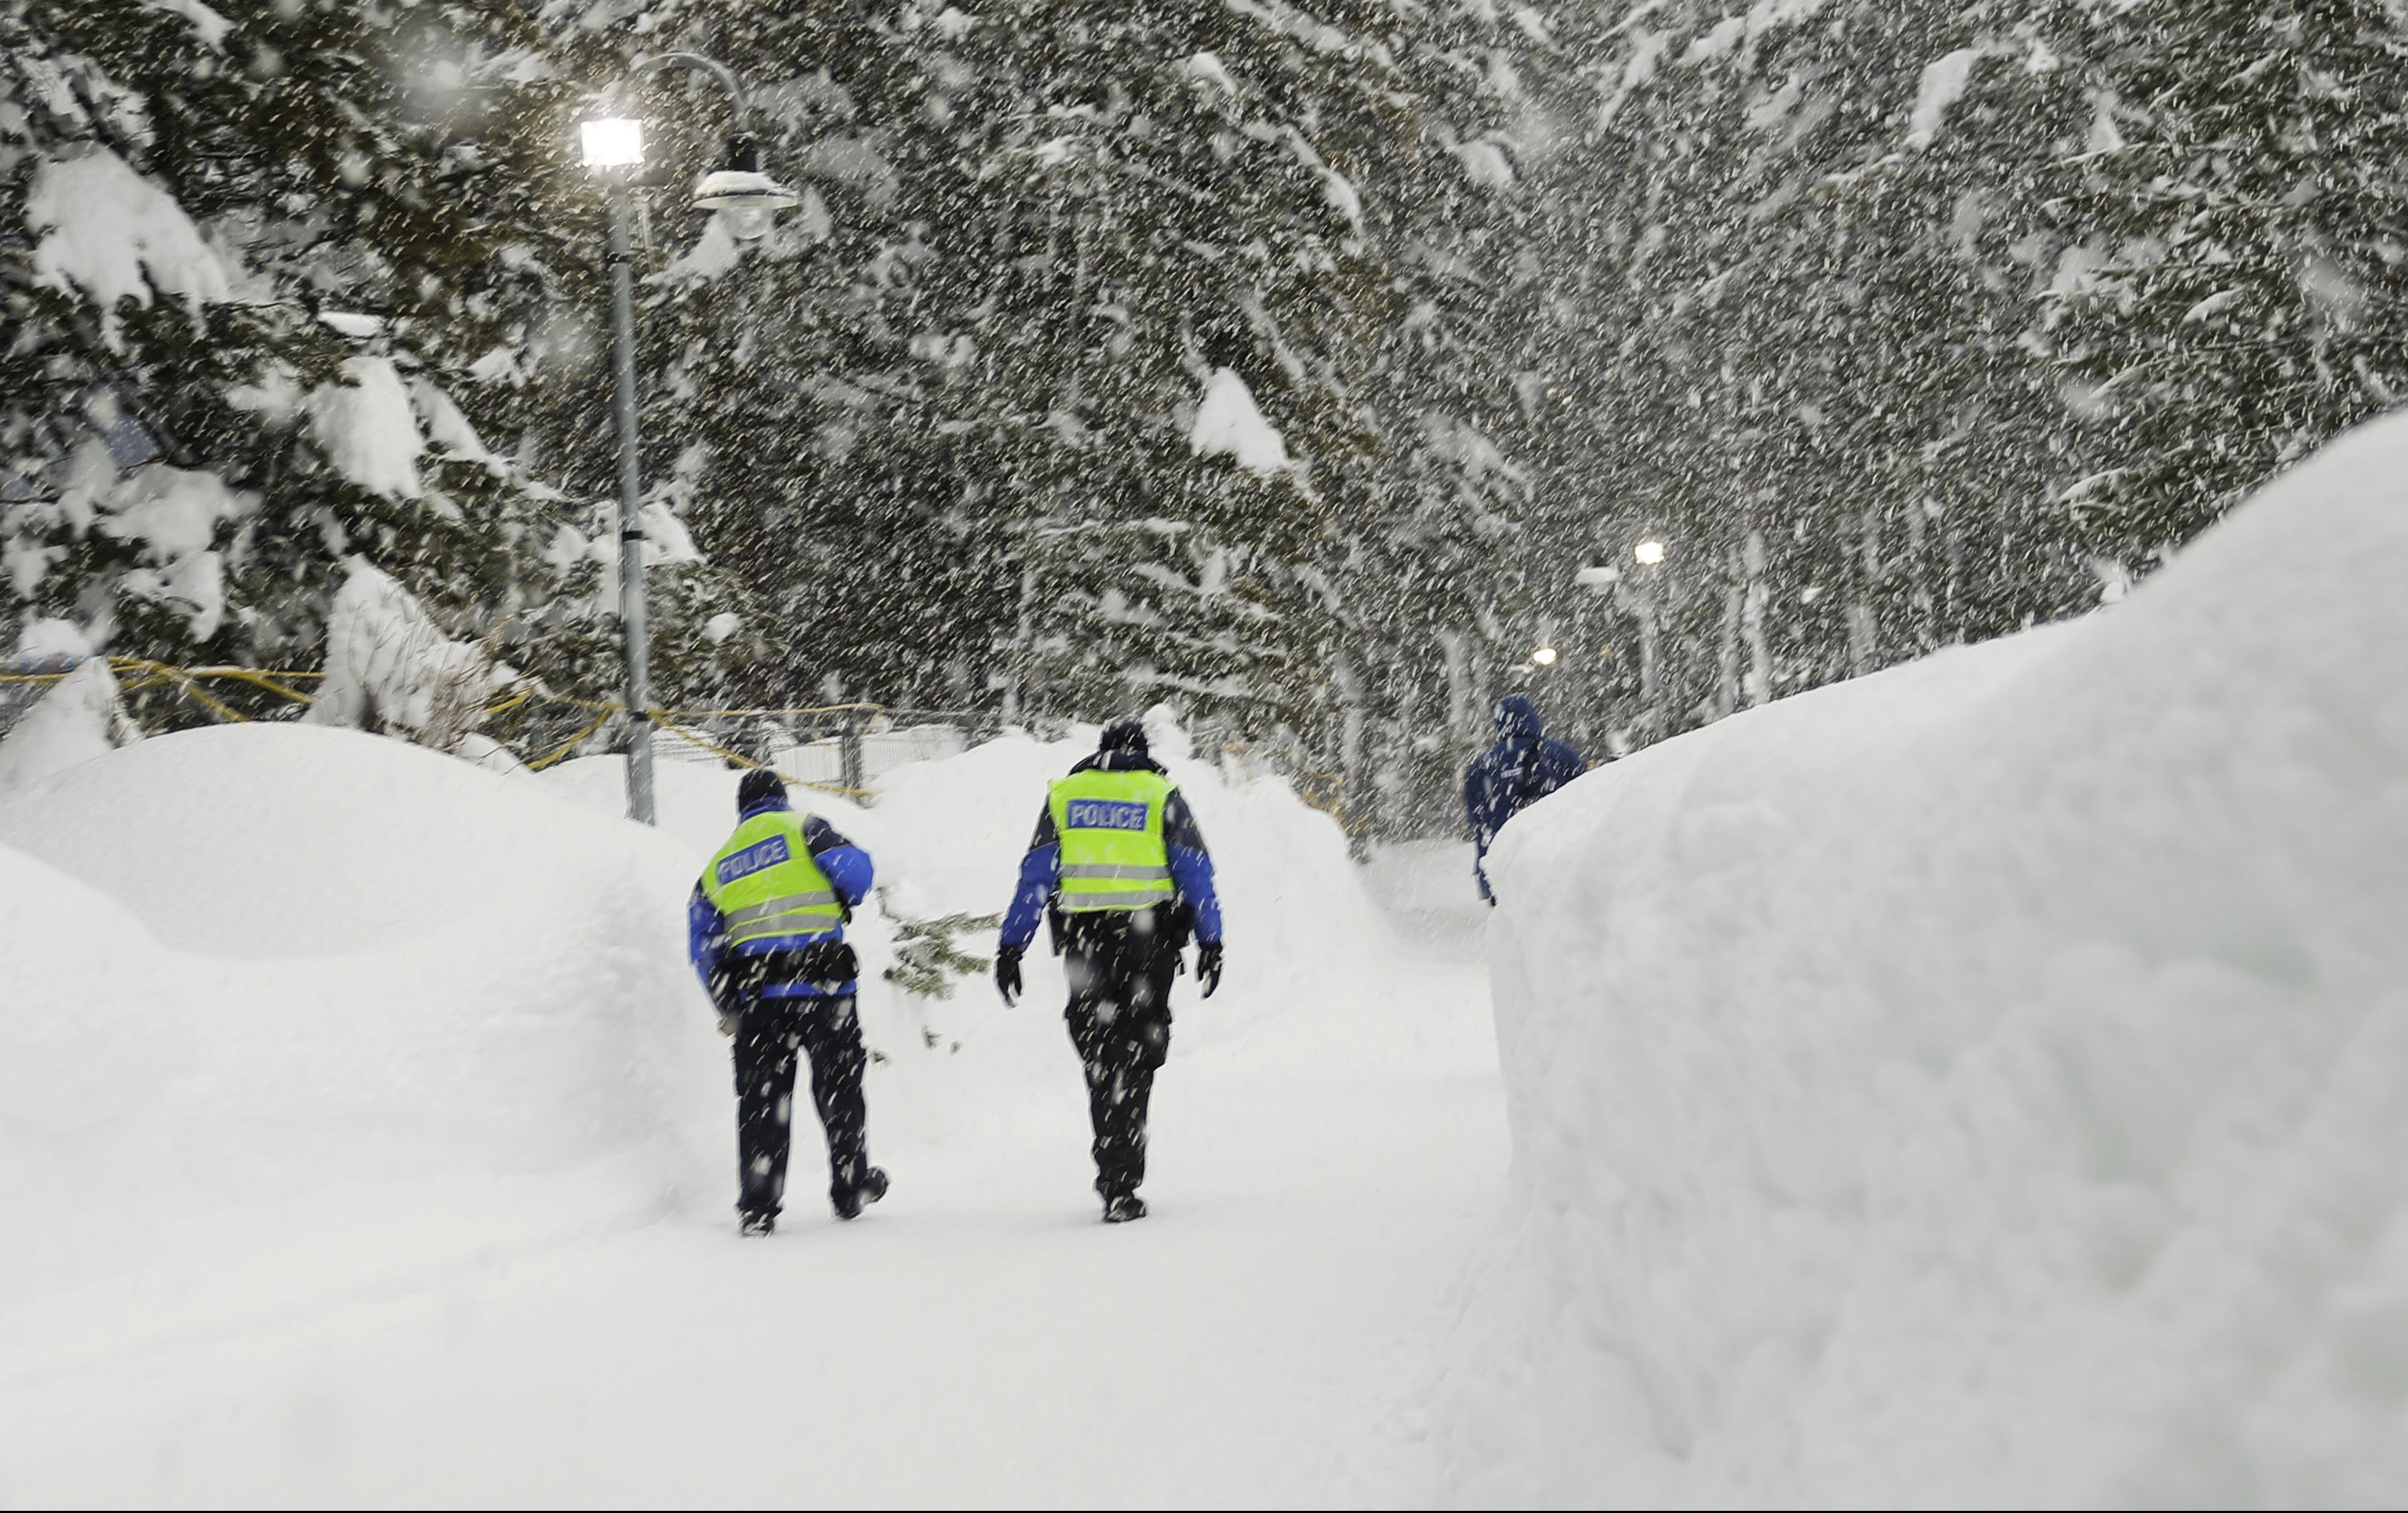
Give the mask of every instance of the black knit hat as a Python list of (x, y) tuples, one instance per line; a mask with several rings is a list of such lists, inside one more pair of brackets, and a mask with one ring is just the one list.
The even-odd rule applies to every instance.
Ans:
[(1098, 749), (1102, 752), (1127, 752), (1139, 755), (1148, 755), (1149, 746), (1142, 722), (1134, 716), (1122, 716), (1110, 721), (1102, 729)]
[(786, 785), (777, 772), (765, 769), (753, 769), (745, 771), (739, 782), (737, 800), (739, 814), (764, 801), (774, 799), (782, 801), (786, 799)]

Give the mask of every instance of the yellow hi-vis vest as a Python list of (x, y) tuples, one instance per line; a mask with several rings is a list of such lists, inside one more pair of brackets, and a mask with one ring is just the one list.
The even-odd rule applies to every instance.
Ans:
[(804, 816), (790, 811), (769, 811), (744, 820), (705, 869), (701, 881), (704, 894), (722, 914), (730, 945), (774, 937), (809, 937), (833, 934), (842, 923), (842, 901), (804, 843)]
[(1168, 901), (1174, 893), (1164, 833), (1166, 801), (1174, 785), (1160, 773), (1141, 771), (1088, 771), (1053, 782), (1048, 802), (1059, 846), (1058, 898), (1066, 912), (1144, 909)]

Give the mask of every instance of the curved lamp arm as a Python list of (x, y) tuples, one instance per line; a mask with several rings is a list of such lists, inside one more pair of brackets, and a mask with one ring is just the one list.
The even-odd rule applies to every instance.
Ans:
[(672, 66), (683, 67), (709, 75), (717, 80), (729, 96), (735, 132), (741, 133), (748, 130), (749, 101), (737, 76), (724, 65), (705, 55), (682, 51), (659, 54), (638, 60), (629, 69), (623, 81), (628, 87), (653, 74)]

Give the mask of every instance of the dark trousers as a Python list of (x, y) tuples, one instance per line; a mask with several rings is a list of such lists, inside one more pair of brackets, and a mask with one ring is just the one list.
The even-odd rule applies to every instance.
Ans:
[(1107, 1199), (1134, 1191), (1144, 1179), (1148, 1112), (1153, 1078), (1166, 1059), (1171, 1027), (1170, 987), (1181, 967), (1178, 941), (1165, 910), (1073, 915), (1064, 932), (1070, 996), (1066, 1015), (1070, 1038), (1082, 1061), (1089, 1095), (1096, 1191)]
[(741, 1189), (738, 1206), (744, 1213), (774, 1216), (781, 1211), (789, 1156), (798, 1055), (810, 1059), (811, 1093), (828, 1143), (831, 1202), (850, 1194), (868, 1168), (863, 1077), (867, 1060), (853, 997), (769, 998), (746, 995), (734, 1045)]

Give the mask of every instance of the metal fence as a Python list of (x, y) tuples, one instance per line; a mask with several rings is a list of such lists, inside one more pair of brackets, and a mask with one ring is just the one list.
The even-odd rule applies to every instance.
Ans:
[[(873, 790), (880, 776), (901, 766), (955, 756), (1003, 731), (1000, 718), (988, 712), (896, 709), (868, 704), (827, 711), (667, 712), (653, 733), (656, 760), (722, 766), (761, 765), (795, 781), (839, 792), (859, 794)], [(615, 730), (607, 730), (598, 749), (615, 751), (624, 745)]]
[[(764, 767), (814, 788), (861, 800), (873, 799), (879, 778), (901, 766), (956, 756), (1007, 728), (998, 712), (899, 708), (859, 702), (813, 708), (654, 711), (653, 746), (657, 761), (731, 768)], [(234, 668), (185, 668), (114, 656), (108, 660), (137, 726), (157, 732), (205, 723), (289, 721), (306, 716), (320, 673)], [(623, 705), (560, 695), (534, 684), (495, 690), (480, 714), (471, 704), (465, 728), (480, 754), (499, 746), (526, 768), (539, 770), (577, 757), (618, 755), (625, 750), (628, 721)], [(1192, 728), (1197, 754), (1236, 773), (1275, 773), (1294, 785), (1304, 801), (1337, 817), (1359, 850), (1377, 829), (1371, 793), (1352, 796), (1340, 773), (1317, 771), (1290, 742), (1255, 742), (1207, 721)], [(80, 659), (0, 660), (0, 738), (4, 738)], [(1010, 723), (1049, 741), (1067, 734), (1068, 720), (1024, 716)]]

